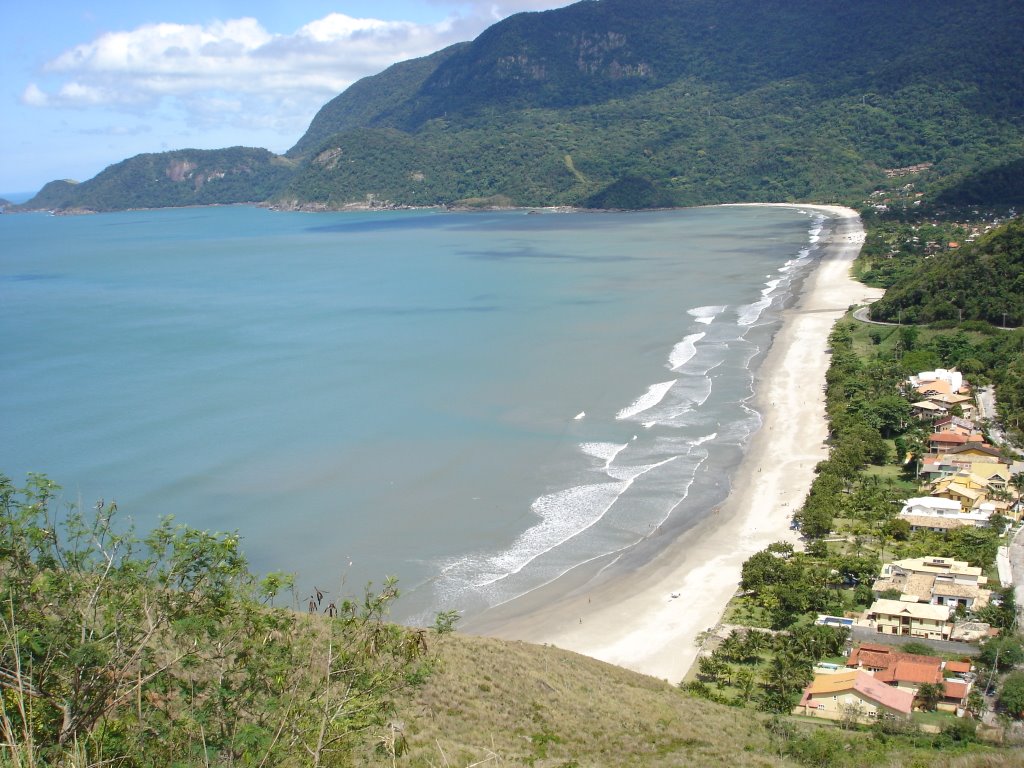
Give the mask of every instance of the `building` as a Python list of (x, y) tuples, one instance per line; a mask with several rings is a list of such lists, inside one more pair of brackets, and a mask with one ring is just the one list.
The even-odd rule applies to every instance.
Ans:
[(846, 662), (847, 667), (861, 669), (871, 672), (877, 680), (915, 694), (920, 686), (925, 683), (938, 684), (943, 681), (942, 661), (937, 657), (903, 653), (890, 646), (863, 642), (860, 647), (853, 650)]
[[(963, 525), (970, 525), (983, 528), (989, 524), (991, 516), (998, 506), (995, 502), (982, 500), (965, 510), (961, 498), (955, 492), (940, 496), (915, 497), (907, 499), (898, 516), (912, 521), (912, 527), (916, 523), (919, 527), (936, 530), (958, 527), (954, 525), (946, 526), (940, 525), (940, 521), (959, 521)], [(941, 488), (947, 489), (952, 486), (958, 489), (963, 486), (940, 480)], [(984, 482), (977, 478), (973, 478), (972, 483)], [(980, 491), (975, 491), (983, 499), (985, 494)], [(928, 521), (934, 521), (935, 525), (930, 525)], [(975, 489), (968, 489), (968, 494)]]
[(909, 379), (911, 386), (919, 393), (925, 395), (932, 393), (941, 394), (954, 394), (969, 391), (969, 387), (958, 370), (937, 369), (933, 371), (923, 371)]
[(951, 610), (948, 606), (912, 601), (885, 599), (876, 599), (868, 610), (866, 616), (870, 626), (874, 626), (879, 635), (903, 635), (928, 639), (948, 639), (954, 625), (949, 620)]
[(880, 578), (890, 578), (897, 575), (921, 574), (934, 576), (943, 580), (965, 584), (984, 585), (988, 583), (980, 567), (972, 566), (966, 561), (959, 561), (952, 558), (947, 558), (931, 556), (916, 558), (909, 558), (884, 564), (880, 573)]
[(926, 557), (897, 561), (883, 565), (880, 577), (872, 584), (872, 593), (879, 598), (887, 592), (898, 592), (900, 603), (923, 603), (954, 608), (961, 607), (967, 610), (976, 611), (988, 604), (992, 592), (982, 587), (988, 581), (979, 568), (971, 566), (966, 561), (958, 561), (948, 558)]
[(834, 720), (849, 719), (864, 723), (870, 723), (884, 717), (909, 719), (913, 704), (913, 694), (888, 685), (875, 679), (869, 672), (857, 669), (836, 673), (818, 674), (810, 685), (805, 689), (799, 705), (792, 713)]

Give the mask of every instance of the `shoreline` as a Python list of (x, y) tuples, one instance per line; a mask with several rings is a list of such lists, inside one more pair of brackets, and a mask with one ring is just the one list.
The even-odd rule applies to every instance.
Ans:
[(850, 209), (833, 206), (784, 204), (740, 204), (815, 210), (830, 215), (829, 236), (821, 241), (822, 254), (790, 305), (781, 312), (782, 322), (755, 376), (754, 408), (762, 415), (762, 426), (753, 435), (736, 472), (730, 494), (716, 512), (678, 536), (647, 563), (632, 572), (597, 573), (602, 559), (576, 568), (553, 583), (469, 619), (461, 631), (560, 647), (675, 683), (683, 679), (698, 654), (697, 636), (716, 625), (737, 588), (742, 562), (774, 541), (797, 539), (789, 521), (808, 493), (817, 463), (828, 456), (824, 390), (829, 333), (851, 304), (876, 298), (880, 292), (858, 283), (848, 274), (865, 236), (858, 213)]

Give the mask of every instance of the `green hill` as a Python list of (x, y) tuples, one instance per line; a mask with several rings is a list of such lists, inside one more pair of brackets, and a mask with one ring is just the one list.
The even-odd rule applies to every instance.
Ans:
[(981, 321), (995, 325), (1024, 326), (1024, 219), (1018, 218), (963, 247), (913, 264), (913, 268), (902, 271), (884, 297), (872, 305), (871, 314), (875, 320), (921, 323), (947, 320), (966, 321)]
[(98, 211), (254, 202), (260, 202), (277, 193), (294, 173), (294, 162), (263, 149), (235, 147), (221, 150), (203, 150), (187, 149), (161, 153), (139, 155), (111, 166), (87, 182), (58, 181), (49, 183), (33, 198), (15, 209), (22, 210), (79, 210)]
[[(602, 0), (537, 14), (520, 14), (493, 26), (471, 43), (419, 64), (423, 84), (402, 103), (363, 112), (363, 124), (337, 123), (337, 134), (317, 144), (304, 138), (292, 152), (308, 159), (285, 195), (289, 202), (334, 205), (374, 198), (409, 204), (431, 204), (503, 196), (522, 206), (600, 201), (602, 192), (625, 179), (645, 180), (665, 192), (655, 196), (658, 205), (782, 199), (855, 200), (885, 179), (885, 169), (932, 162), (926, 185), (1019, 157), (1024, 143), (1023, 76), (1015, 64), (1024, 21), (1019, 4), (990, 0), (968, 15), (952, 4), (864, 2), (827, 10), (809, 0), (719, 3), (708, 0)], [(331, 124), (325, 109), (314, 123), (321, 138)], [(364, 93), (377, 84), (372, 77), (359, 85)]]

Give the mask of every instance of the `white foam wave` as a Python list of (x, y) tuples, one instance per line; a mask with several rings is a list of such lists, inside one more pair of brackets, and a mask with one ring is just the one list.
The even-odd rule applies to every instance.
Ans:
[(724, 306), (705, 306), (688, 310), (688, 314), (694, 317), (697, 322), (704, 324), (711, 324), (716, 317), (728, 307)]
[(540, 497), (531, 506), (532, 511), (541, 518), (540, 522), (523, 532), (508, 550), (487, 558), (483, 579), (473, 584), (478, 588), (489, 586), (519, 572), (536, 559), (589, 529), (603, 518), (622, 494), (626, 492), (637, 478), (657, 468), (676, 460), (677, 455), (656, 463), (637, 467), (621, 468), (623, 477), (619, 482), (594, 484), (577, 486)]
[(623, 409), (616, 415), (616, 419), (621, 420), (630, 418), (657, 405), (665, 396), (677, 380), (673, 380), (652, 385), (648, 389), (646, 393), (629, 406)]
[(587, 455), (605, 461), (606, 469), (624, 449), (628, 447), (628, 443), (624, 444), (619, 444), (603, 442), (593, 442), (589, 443), (583, 443), (579, 446), (582, 452)]
[(699, 438), (691, 442), (691, 445), (695, 447), (715, 439), (718, 436), (716, 432)]
[(817, 243), (823, 227), (826, 216), (819, 215), (814, 218), (812, 226), (809, 230), (810, 242), (813, 243)]
[(738, 324), (742, 326), (749, 326), (756, 322), (760, 317), (763, 312), (772, 302), (772, 298), (765, 297), (760, 300), (751, 304), (742, 306), (737, 309), (738, 320)]
[(582, 420), (585, 416), (586, 415), (585, 411), (581, 411), (581, 412), (577, 414), (574, 418), (574, 420)]
[(696, 353), (696, 343), (705, 337), (707, 334), (702, 332), (688, 335), (680, 342), (676, 344), (669, 356), (669, 367), (673, 370), (677, 370), (687, 363)]
[(761, 292), (762, 297), (766, 297), (776, 289), (781, 282), (781, 278), (780, 278), (767, 281), (766, 286)]

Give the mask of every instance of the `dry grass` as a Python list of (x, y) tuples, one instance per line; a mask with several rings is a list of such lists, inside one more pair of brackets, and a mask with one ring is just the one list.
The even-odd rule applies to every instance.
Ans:
[(688, 698), (670, 684), (559, 649), (458, 635), (438, 640), (441, 667), (400, 711), (410, 751), (398, 764), (410, 766), (599, 766), (762, 766), (793, 765), (771, 754), (771, 742), (756, 714)]
[(947, 747), (937, 750), (924, 741), (891, 740), (885, 745), (868, 732), (842, 731), (822, 722), (802, 723), (796, 718), (784, 719), (800, 739), (823, 729), (839, 739), (830, 757), (798, 761), (794, 755), (782, 755), (790, 745), (768, 731), (766, 716), (749, 709), (732, 708), (688, 697), (670, 684), (559, 649), (455, 634), (433, 640), (440, 666), (426, 684), (400, 703), (398, 720), (407, 742), (406, 754), (396, 760), (368, 752), (357, 759), (357, 764), (401, 766), (407, 768), (451, 768), (529, 766), (540, 768), (589, 768), (593, 766), (693, 767), (720, 766), (735, 768), (808, 765), (885, 768), (1024, 768), (1024, 749), (1006, 744), (1001, 750), (979, 746), (968, 751)]

